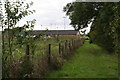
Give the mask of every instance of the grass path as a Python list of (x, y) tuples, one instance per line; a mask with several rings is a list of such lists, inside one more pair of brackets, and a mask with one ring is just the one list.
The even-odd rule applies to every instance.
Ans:
[(107, 54), (107, 52), (98, 46), (94, 44), (89, 44), (89, 43), (87, 40), (84, 45), (79, 49), (76, 51), (75, 55), (68, 60), (63, 66), (62, 68), (56, 71), (49, 72), (51, 73), (46, 76), (49, 78), (116, 78), (118, 75), (118, 60), (116, 55), (113, 55)]

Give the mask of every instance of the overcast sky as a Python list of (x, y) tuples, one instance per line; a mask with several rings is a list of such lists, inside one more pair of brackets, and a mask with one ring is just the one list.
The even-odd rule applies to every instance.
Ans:
[[(57, 29), (62, 30), (66, 29), (64, 30), (74, 30), (74, 28), (73, 27), (69, 25), (70, 21), (68, 18), (69, 17), (65, 15), (65, 12), (63, 12), (63, 7), (67, 5), (65, 4), (72, 2), (76, 0), (29, 0), (29, 1), (27, 0), (26, 1), (30, 2), (31, 1), (34, 3), (32, 7), (29, 9), (37, 11), (35, 13), (24, 18), (19, 22), (18, 23), (17, 25), (21, 26), (27, 22), (25, 21), (27, 21), (31, 20), (36, 19), (36, 23), (34, 29), (35, 30), (43, 30), (47, 29), (51, 30), (55, 30)], [(88, 27), (87, 30), (88, 33), (90, 31), (90, 27)], [(62, 18), (65, 17), (67, 18)], [(65, 26), (64, 24), (65, 22)]]
[[(41, 29), (39, 30), (44, 29), (74, 29), (69, 25), (70, 21), (66, 15), (66, 18), (62, 18), (65, 17), (65, 13), (63, 12), (63, 8), (67, 3), (72, 2), (74, 1), (72, 0), (30, 0), (34, 2), (33, 7), (32, 5), (31, 10), (33, 9), (37, 11), (33, 14), (29, 16), (28, 16), (19, 22), (18, 25), (22, 25), (24, 23), (28, 20), (36, 19), (36, 24), (34, 29)], [(65, 26), (64, 28), (64, 24), (65, 22)]]

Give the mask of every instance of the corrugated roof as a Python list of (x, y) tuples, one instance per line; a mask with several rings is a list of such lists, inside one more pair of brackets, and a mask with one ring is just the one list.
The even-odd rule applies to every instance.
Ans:
[(41, 30), (35, 30), (34, 29), (33, 34), (41, 34), (39, 33), (46, 35), (76, 35), (78, 31), (72, 30), (47, 30), (49, 31)]

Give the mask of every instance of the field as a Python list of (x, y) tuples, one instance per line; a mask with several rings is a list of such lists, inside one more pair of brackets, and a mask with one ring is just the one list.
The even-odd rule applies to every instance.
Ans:
[[(3, 78), (16, 78), (20, 77), (27, 78), (39, 78), (43, 77), (48, 78), (114, 78), (118, 77), (118, 59), (116, 54), (110, 54), (100, 47), (94, 44), (90, 44), (89, 41), (90, 40), (86, 40), (83, 46), (78, 44), (82, 44), (77, 41), (83, 39), (77, 36), (60, 36), (58, 37), (44, 37), (38, 38), (29, 43), (29, 52), (30, 52), (29, 56), (26, 56), (26, 45), (16, 44), (15, 45), (16, 41), (14, 39), (13, 53), (12, 51), (13, 55), (8, 57), (6, 60), (3, 60), (3, 74)], [(62, 54), (59, 54), (59, 44), (61, 44), (61, 50)], [(51, 44), (50, 53), (50, 55), (48, 54), (49, 50), (48, 44)], [(4, 54), (3, 57), (3, 59), (8, 55), (9, 54)], [(6, 49), (6, 53), (8, 49), (6, 45), (5, 44)], [(7, 44), (7, 40), (4, 41), (6, 41), (5, 43)], [(73, 41), (75, 41), (74, 44), (73, 46)], [(64, 46), (69, 45), (66, 47)], [(67, 45), (66, 43), (67, 40)], [(50, 61), (49, 59), (50, 57)]]
[[(12, 78), (21, 77), (30, 77), (34, 78), (36, 77), (38, 78), (43, 76), (48, 70), (52, 68), (53, 69), (57, 69), (62, 66), (65, 60), (65, 58), (69, 57), (69, 54), (76, 50), (79, 46), (80, 46), (78, 40), (80, 40), (80, 37), (76, 36), (67, 36), (51, 37), (47, 37), (43, 36), (43, 37), (35, 39), (31, 39), (29, 43), (27, 43), (28, 46), (29, 44), (29, 50), (26, 48), (26, 44), (20, 44), (18, 43), (17, 39), (14, 39), (12, 43), (13, 44), (12, 49), (12, 55), (9, 55), (9, 52), (8, 43), (6, 38), (4, 43), (8, 45), (5, 45), (5, 54), (3, 56), (3, 76), (4, 78), (8, 77)], [(50, 51), (48, 44), (51, 44)], [(26, 51), (29, 52), (29, 55), (26, 54)], [(61, 49), (60, 50), (59, 44), (61, 45)], [(72, 49), (75, 47), (76, 49)], [(59, 52), (61, 53), (63, 54), (59, 54)], [(74, 45), (73, 43), (74, 41)]]
[[(33, 78), (37, 78), (39, 79), (44, 78), (46, 79), (51, 78), (56, 80), (58, 78), (72, 79), (87, 78), (85, 79), (92, 78), (100, 78), (100, 80), (104, 78), (108, 80), (112, 78), (116, 80), (120, 79), (119, 61), (120, 57), (119, 55), (120, 53), (120, 19), (119, 15), (120, 11), (120, 2), (117, 3), (109, 1), (106, 3), (105, 1), (99, 0), (92, 3), (83, 2), (79, 3), (75, 1), (68, 2), (64, 1), (58, 2), (57, 0), (46, 4), (46, 1), (40, 0), (39, 3), (34, 0), (30, 1), (20, 0), (13, 2), (7, 0), (3, 0), (0, 3), (0, 22), (1, 26), (0, 37), (0, 59), (1, 57), (0, 64), (0, 72), (2, 71), (2, 75), (0, 73), (0, 78), (2, 76), (3, 79), (16, 78), (26, 78), (28, 79)], [(58, 5), (52, 5), (56, 3)], [(34, 15), (35, 11), (37, 13)], [(34, 5), (35, 2), (35, 7)]]
[(90, 44), (89, 41), (86, 41), (84, 45), (78, 49), (75, 53), (75, 57), (74, 55), (73, 57), (69, 59), (70, 60), (66, 62), (61, 69), (57, 70), (55, 70), (46, 75), (47, 78), (117, 78), (118, 76), (118, 59), (117, 55), (112, 54), (108, 54), (105, 50), (94, 44)]
[[(29, 44), (30, 48), (30, 54), (35, 55), (33, 56), (38, 56), (42, 54), (43, 52), (44, 54), (45, 49), (47, 49), (48, 44), (51, 44), (51, 48), (54, 53), (58, 48), (59, 43), (64, 44), (64, 43), (66, 40), (69, 41), (80, 39), (81, 38), (76, 36), (68, 37), (70, 36), (63, 37), (65, 36), (60, 36), (58, 37), (49, 37), (51, 38), (47, 37), (42, 37), (31, 41), (31, 44)], [(26, 51), (25, 52), (26, 48), (26, 45), (22, 44), (20, 44), (15, 40), (14, 40), (12, 49), (13, 57), (14, 55), (16, 59), (18, 59), (22, 56), (24, 56)], [(5, 39), (5, 45), (6, 43), (5, 48), (6, 52), (8, 49), (8, 42), (7, 41), (9, 40)], [(34, 46), (31, 45), (34, 44)], [(31, 51), (34, 50), (33, 52)]]

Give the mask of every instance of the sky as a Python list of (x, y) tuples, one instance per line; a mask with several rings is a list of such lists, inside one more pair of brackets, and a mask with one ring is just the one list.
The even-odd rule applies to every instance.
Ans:
[[(34, 29), (35, 30), (47, 30), (45, 29), (52, 30), (74, 30), (74, 28), (70, 25), (68, 24), (70, 24), (70, 20), (69, 20), (68, 16), (65, 15), (65, 12), (63, 12), (63, 7), (67, 5), (65, 4), (72, 2), (76, 0), (28, 0), (30, 1), (27, 0), (27, 2), (31, 2), (32, 1), (34, 3), (30, 8), (30, 10), (34, 10), (36, 11), (35, 13), (24, 18), (19, 22), (18, 23), (18, 24), (16, 25), (21, 26), (27, 22), (25, 21), (29, 21), (35, 19), (36, 19), (36, 23)], [(88, 27), (86, 32), (87, 34), (90, 30), (90, 27)]]
[(33, 0), (34, 3), (33, 6), (29, 9), (37, 11), (33, 14), (29, 16), (28, 16), (19, 22), (18, 25), (20, 25), (24, 23), (28, 20), (36, 19), (36, 24), (34, 29), (36, 30), (41, 29), (39, 30), (44, 29), (74, 29), (69, 25), (70, 21), (63, 11), (63, 7), (68, 3), (74, 1), (72, 0)]

